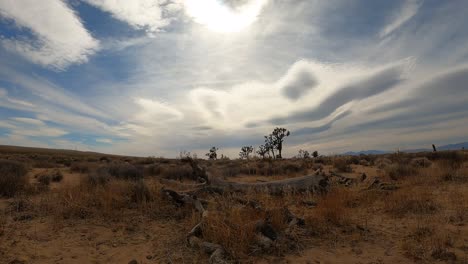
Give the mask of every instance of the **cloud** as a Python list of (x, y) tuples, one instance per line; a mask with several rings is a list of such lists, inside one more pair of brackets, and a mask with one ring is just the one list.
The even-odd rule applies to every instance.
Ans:
[(0, 88), (0, 106), (8, 108), (17, 109), (28, 109), (33, 108), (36, 106), (35, 105), (27, 101), (23, 100), (21, 100), (8, 96), (8, 92), (6, 89)]
[(110, 139), (104, 138), (98, 138), (94, 141), (101, 143), (110, 144), (114, 142)]
[[(80, 113), (103, 118), (107, 118), (109, 116), (100, 110), (87, 104), (80, 98), (71, 92), (43, 78), (33, 75), (32, 76), (16, 72), (16, 71), (0, 67), (0, 79), (11, 81), (14, 81), (16, 85), (27, 90), (31, 93), (52, 104)], [(35, 105), (23, 101), (18, 103), (26, 108), (30, 108)]]
[(422, 3), (418, 0), (406, 0), (400, 10), (394, 14), (391, 21), (383, 28), (379, 34), (380, 37), (383, 38), (390, 34), (399, 28), (408, 21), (416, 15)]
[(10, 134), (22, 136), (35, 137), (59, 137), (68, 134), (68, 132), (62, 129), (55, 127), (51, 127), (41, 120), (32, 118), (18, 117), (14, 117), (9, 119), (11, 120), (6, 122), (10, 127)]
[(290, 123), (319, 120), (328, 116), (346, 104), (355, 101), (362, 100), (381, 93), (399, 84), (403, 81), (402, 76), (404, 72), (403, 63), (395, 66), (391, 66), (368, 75), (368, 76), (349, 84), (344, 85), (328, 96), (315, 107), (314, 108), (295, 112), (284, 117), (275, 117), (270, 119), (269, 122), (276, 125), (280, 125)]
[(243, 4), (239, 4), (240, 1), (227, 1), (227, 3), (223, 3), (222, 1), (212, 0), (199, 1), (195, 0), (184, 0), (184, 6), (187, 14), (194, 19), (194, 21), (205, 26), (214, 31), (219, 32), (238, 32), (251, 24), (255, 21), (265, 5), (267, 4), (268, 0), (259, 0), (241, 1)]
[[(125, 22), (137, 29), (143, 29), (151, 33), (157, 32), (170, 24), (172, 18), (164, 16), (166, 12), (169, 15), (174, 15), (180, 8), (179, 1), (169, 1), (147, 0), (84, 0), (86, 2), (107, 12), (111, 13), (114, 18)], [(164, 2), (164, 5), (160, 4)]]
[(303, 96), (306, 93), (314, 88), (318, 83), (317, 79), (306, 61), (302, 60), (297, 62), (290, 68), (288, 72), (279, 82), (279, 88), (282, 92), (283, 95), (292, 100), (296, 100)]
[(137, 105), (141, 108), (139, 112), (137, 112), (134, 119), (139, 122), (147, 124), (162, 124), (168, 121), (172, 121), (181, 120), (184, 115), (178, 110), (165, 103), (155, 100), (148, 99), (142, 98), (135, 98), (134, 100)]
[(39, 3), (34, 0), (25, 0), (21, 1), (7, 0), (5, 1), (0, 1), (0, 16), (13, 20), (18, 27), (29, 29), (34, 38), (24, 35), (16, 37), (11, 37), (1, 36), (0, 42), (5, 48), (18, 54), (35, 63), (57, 70), (63, 70), (72, 64), (78, 64), (87, 62), (89, 56), (95, 53), (99, 46), (99, 42), (90, 35), (72, 9), (69, 8), (66, 3), (60, 0), (44, 0)]
[(298, 135), (296, 136), (305, 135), (311, 135), (323, 132), (328, 130), (331, 129), (332, 125), (339, 120), (342, 119), (351, 114), (351, 110), (350, 112), (349, 110), (342, 113), (341, 113), (335, 117), (330, 121), (322, 125), (314, 127), (307, 127), (298, 129), (292, 132), (292, 135)]

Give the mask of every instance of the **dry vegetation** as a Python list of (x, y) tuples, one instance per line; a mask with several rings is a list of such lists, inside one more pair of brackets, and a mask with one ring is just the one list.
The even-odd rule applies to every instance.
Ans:
[[(195, 160), (201, 171), (180, 159), (140, 158), (104, 155), (92, 153), (2, 147), (0, 153), (0, 263), (265, 263), (468, 263), (468, 152), (448, 152), (349, 157), (327, 157), (280, 160)], [(210, 182), (216, 181), (261, 183), (294, 178), (306, 175), (321, 175), (327, 179), (326, 191), (300, 191), (290, 188), (274, 193), (266, 189), (230, 190), (211, 185), (201, 176), (205, 168)]]

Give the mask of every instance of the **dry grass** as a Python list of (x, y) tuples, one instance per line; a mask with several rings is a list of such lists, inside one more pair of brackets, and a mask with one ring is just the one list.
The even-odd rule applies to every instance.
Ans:
[(402, 242), (401, 246), (407, 256), (416, 261), (432, 261), (436, 260), (449, 262), (453, 262), (458, 258), (451, 250), (454, 242), (451, 234), (445, 230), (441, 230), (432, 224), (423, 223), (425, 224), (420, 224), (412, 228), (406, 235)]
[(415, 189), (410, 193), (406, 191), (402, 190), (397, 191), (387, 199), (385, 206), (386, 211), (396, 216), (401, 217), (405, 216), (409, 214), (434, 214), (439, 208), (434, 196), (431, 192), (423, 189)]
[(21, 192), (26, 188), (27, 182), (26, 174), (28, 170), (24, 164), (15, 161), (5, 160), (0, 160), (0, 196), (11, 197)]
[(354, 195), (350, 190), (343, 188), (335, 188), (325, 195), (319, 199), (317, 206), (308, 217), (306, 220), (306, 222), (311, 224), (319, 232), (327, 232), (330, 228), (335, 227), (341, 227), (346, 226), (352, 223), (352, 203)]
[[(369, 176), (367, 180), (348, 187), (336, 184), (326, 194), (298, 193), (288, 190), (279, 195), (273, 195), (265, 191), (217, 194), (203, 193), (199, 196), (205, 203), (209, 213), (203, 220), (203, 240), (223, 245), (232, 261), (252, 263), (264, 258), (271, 262), (281, 262), (283, 257), (294, 257), (293, 252), (307, 253), (308, 248), (313, 248), (321, 254), (332, 248), (337, 255), (342, 254), (347, 262), (352, 247), (353, 254), (363, 254), (363, 260), (384, 258), (384, 262), (392, 263), (382, 251), (371, 251), (377, 247), (387, 248), (389, 243), (398, 247), (393, 255), (402, 255), (407, 262), (461, 261), (467, 233), (468, 205), (466, 154), (430, 154), (421, 154), (399, 154), (382, 156), (348, 157), (320, 157), (325, 172), (338, 170), (350, 177), (358, 177), (364, 171)], [(192, 168), (182, 161), (145, 158), (113, 157), (105, 160), (98, 156), (76, 156), (21, 153), (10, 156), (22, 162), (0, 161), (0, 171), (9, 177), (0, 177), (0, 195), (12, 197), (0, 213), (0, 236), (44, 221), (58, 232), (68, 226), (78, 226), (88, 224), (114, 226), (125, 225), (127, 229), (138, 230), (138, 223), (147, 221), (165, 229), (167, 233), (177, 234), (177, 244), (172, 238), (170, 246), (161, 242), (153, 252), (164, 255), (168, 252), (185, 252), (193, 257), (191, 261), (207, 262), (208, 256), (186, 247), (185, 236), (192, 227), (201, 220), (201, 216), (189, 206), (178, 206), (161, 195), (160, 177), (195, 182), (192, 178)], [(274, 177), (292, 177), (314, 171), (319, 165), (316, 159), (276, 160), (272, 161), (252, 159), (248, 161), (230, 160), (199, 162), (215, 176), (233, 177), (240, 175), (236, 180), (258, 180), (258, 175)], [(41, 185), (34, 180), (27, 184), (27, 165), (44, 159), (53, 164), (61, 164), (71, 161), (70, 171), (80, 174), (69, 174), (69, 170), (60, 165), (53, 169), (44, 170), (32, 169)], [(263, 248), (257, 241), (259, 222), (267, 223), (277, 234), (277, 238), (269, 249)], [(369, 187), (374, 177), (398, 186), (398, 190), (385, 190)], [(305, 220), (305, 226), (289, 227), (286, 209)], [(59, 182), (46, 189), (46, 184), (55, 180)], [(370, 249), (359, 253), (359, 244)], [(176, 185), (170, 187), (180, 191), (189, 191), (188, 187), (177, 189)], [(261, 205), (261, 209), (249, 205), (254, 203)], [(0, 251), (7, 247), (0, 242)], [(347, 168), (353, 164), (354, 173)], [(81, 177), (72, 181), (68, 177)], [(68, 233), (79, 237), (79, 233)], [(375, 167), (382, 167), (380, 173)], [(24, 229), (24, 233), (32, 231)]]

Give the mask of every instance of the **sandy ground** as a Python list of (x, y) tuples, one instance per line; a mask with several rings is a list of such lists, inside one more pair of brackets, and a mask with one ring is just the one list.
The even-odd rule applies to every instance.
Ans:
[[(128, 263), (132, 260), (142, 263), (206, 263), (208, 257), (186, 246), (185, 237), (191, 225), (188, 218), (182, 221), (171, 219), (151, 219), (124, 211), (120, 219), (112, 221), (108, 219), (72, 220), (59, 219), (52, 217), (27, 216), (23, 219), (13, 219), (19, 215), (14, 213), (1, 215), (10, 219), (0, 223), (3, 233), (0, 237), (0, 263), (9, 263), (14, 260), (21, 261), (15, 263)], [(347, 233), (346, 229), (339, 234), (335, 234), (336, 239), (327, 239), (311, 238), (305, 241), (301, 251), (281, 257), (270, 257), (266, 256), (254, 258), (254, 262), (263, 263), (413, 263), (406, 255), (399, 243), (403, 236), (402, 232), (419, 224), (419, 219), (406, 218), (400, 219), (386, 217), (375, 217), (376, 212), (369, 210), (368, 214), (374, 214), (371, 221), (365, 218), (358, 219), (361, 231)], [(468, 226), (447, 224), (447, 228), (455, 236), (464, 238), (452, 247), (459, 257), (456, 263), (468, 263)], [(61, 183), (52, 183), (50, 188), (52, 192), (61, 188), (78, 184), (82, 175), (75, 173), (70, 173), (68, 169), (62, 168), (64, 178)], [(371, 178), (382, 174), (377, 168), (353, 165), (353, 173), (342, 174), (355, 179), (364, 173)], [(283, 175), (270, 177), (241, 175), (232, 178), (233, 181), (254, 182), (283, 179), (289, 176)], [(0, 211), (6, 212), (12, 199), (0, 199)], [(34, 176), (45, 169), (35, 169), (28, 175), (31, 182), (37, 181)], [(431, 263), (447, 263), (435, 260)], [(330, 167), (324, 169), (329, 172)]]

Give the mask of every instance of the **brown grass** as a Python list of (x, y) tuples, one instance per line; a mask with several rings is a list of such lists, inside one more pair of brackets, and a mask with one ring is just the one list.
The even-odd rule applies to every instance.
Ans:
[(23, 164), (15, 161), (5, 160), (0, 160), (0, 196), (12, 197), (22, 191), (26, 188), (27, 182), (26, 174), (28, 171), (27, 167)]
[(435, 196), (429, 191), (422, 189), (415, 189), (411, 193), (404, 191), (397, 191), (387, 199), (385, 206), (386, 211), (396, 216), (401, 217), (405, 216), (409, 214), (434, 214), (439, 209), (439, 205), (435, 200)]
[[(408, 262), (446, 262), (461, 261), (466, 246), (464, 239), (468, 233), (466, 226), (468, 215), (467, 171), (465, 154), (401, 154), (358, 157), (320, 157), (324, 172), (335, 171), (348, 172), (347, 177), (358, 177), (363, 171), (369, 176), (366, 180), (347, 187), (335, 183), (327, 194), (299, 193), (289, 190), (277, 196), (264, 191), (219, 194), (201, 193), (196, 195), (205, 202), (209, 213), (203, 220), (203, 240), (222, 245), (233, 262), (252, 263), (259, 261), (300, 263), (295, 252), (307, 255), (310, 248), (316, 251), (308, 259), (322, 256), (320, 261), (330, 258), (329, 251), (342, 256), (341, 262), (382, 258), (384, 262), (392, 263), (392, 257), (401, 255)], [(16, 162), (0, 160), (0, 172), (12, 175), (7, 182), (0, 176), (0, 190), (8, 190), (10, 200), (0, 199), (0, 236), (22, 232), (29, 238), (35, 237), (28, 228), (34, 225), (51, 225), (55, 231), (66, 231), (68, 236), (81, 236), (74, 233), (79, 227), (104, 226), (123, 226), (138, 235), (138, 223), (152, 223), (176, 235), (169, 246), (161, 242), (154, 250), (160, 257), (151, 261), (160, 262), (171, 252), (185, 252), (193, 257), (191, 261), (208, 262), (208, 255), (186, 247), (185, 235), (197, 223), (203, 219), (191, 206), (178, 206), (161, 195), (160, 178), (181, 179), (188, 183), (195, 183), (190, 166), (178, 160), (166, 160), (151, 158), (116, 157), (102, 159), (98, 156), (74, 156), (21, 153), (7, 156), (22, 161)], [(231, 160), (213, 161), (200, 161), (201, 165), (209, 170), (214, 177), (236, 177), (237, 181), (254, 181), (298, 176), (315, 170), (318, 165), (317, 159), (267, 160), (252, 159), (248, 161)], [(277, 232), (278, 237), (270, 248), (264, 249), (257, 243), (258, 223), (264, 221)], [(44, 159), (55, 165), (70, 161), (72, 174), (60, 164), (53, 169), (32, 169), (32, 175), (37, 174), (37, 180), (31, 179), (31, 184), (27, 184), (27, 165)], [(385, 190), (367, 187), (375, 176), (385, 183), (396, 184), (397, 190)], [(285, 209), (306, 220), (304, 226), (288, 227)], [(39, 183), (43, 174), (52, 182), (56, 173), (64, 178), (48, 188)], [(240, 199), (261, 204), (261, 210), (239, 202)], [(390, 255), (376, 249), (388, 249), (389, 244), (397, 247)], [(189, 187), (179, 187), (175, 184), (169, 187), (179, 191), (190, 191)], [(0, 251), (9, 249), (10, 245), (0, 242)], [(3, 182), (13, 183), (14, 188), (2, 187)], [(349, 172), (348, 167), (352, 165), (355, 172)], [(382, 171), (374, 167), (382, 165)], [(24, 240), (17, 234), (18, 241)], [(20, 247), (10, 246), (18, 251)], [(156, 236), (155, 241), (163, 239)]]

